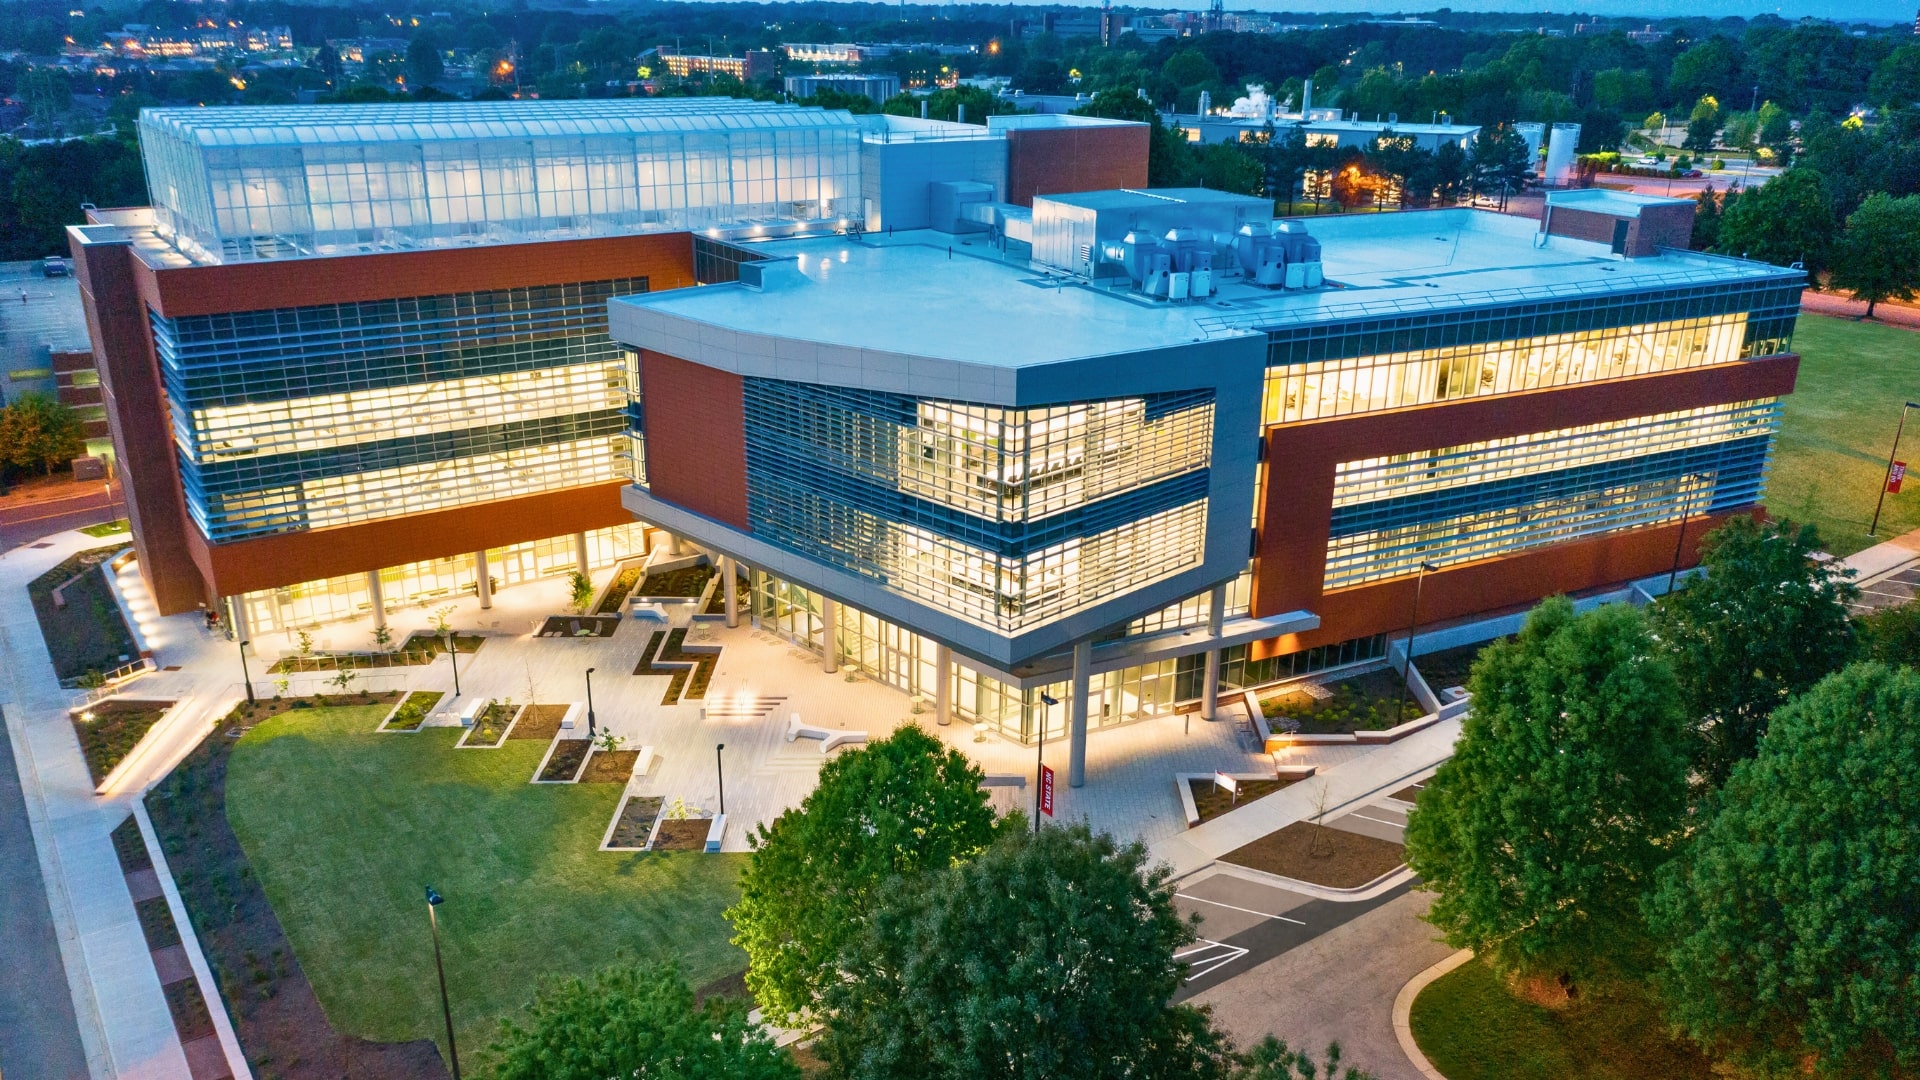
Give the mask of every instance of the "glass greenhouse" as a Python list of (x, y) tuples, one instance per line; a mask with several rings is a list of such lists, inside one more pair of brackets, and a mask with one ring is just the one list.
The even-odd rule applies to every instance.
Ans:
[(811, 221), (832, 221), (861, 215), (860, 126), (849, 113), (722, 98), (684, 98), (148, 109), (140, 117), (141, 141), (158, 234), (195, 261), (218, 262)]

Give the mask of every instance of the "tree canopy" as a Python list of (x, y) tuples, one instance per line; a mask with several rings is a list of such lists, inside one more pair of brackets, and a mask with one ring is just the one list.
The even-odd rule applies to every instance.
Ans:
[(1878, 302), (1889, 299), (1911, 300), (1920, 288), (1920, 194), (1895, 198), (1883, 192), (1868, 196), (1849, 217), (1836, 245), (1830, 284), (1836, 288), (1845, 289), (1868, 304), (1866, 317), (1871, 318)]
[(741, 881), (742, 899), (727, 912), (736, 930), (734, 939), (749, 955), (747, 983), (768, 1018), (794, 1024), (817, 1008), (822, 990), (840, 980), (840, 954), (879, 904), (906, 878), (924, 871), (941, 871), (984, 850), (999, 829), (980, 783), (984, 775), (964, 756), (912, 724), (864, 748), (847, 752), (822, 766), (818, 785), (801, 803), (752, 833), (754, 849)]
[(1672, 672), (1638, 608), (1609, 604), (1578, 616), (1564, 596), (1546, 600), (1529, 616), (1518, 638), (1483, 649), (1471, 673), (1472, 704), (1453, 754), (1423, 791), (1406, 833), (1408, 863), (1437, 895), (1428, 917), (1455, 947), (1470, 947), (1504, 968), (1568, 975), (1582, 973), (1638, 950), (1641, 900), (1680, 826), (1687, 804), (1687, 736)]
[(1826, 178), (1819, 172), (1807, 167), (1794, 167), (1763, 186), (1752, 189), (1727, 206), (1720, 223), (1717, 251), (1780, 265), (1803, 264), (1811, 277), (1827, 267), (1833, 238), (1833, 218)]
[(86, 452), (83, 424), (72, 408), (43, 393), (32, 392), (23, 394), (0, 410), (0, 466), (10, 465), (23, 469), (37, 469), (47, 474)]
[(1772, 712), (1851, 658), (1856, 644), (1847, 605), (1857, 594), (1841, 562), (1816, 559), (1820, 541), (1814, 527), (1736, 517), (1707, 536), (1701, 546), (1701, 564), (1708, 572), (1654, 604), (1655, 627), (1673, 663), (1687, 717), (1700, 727), (1695, 767), (1708, 785), (1723, 783), (1735, 762), (1752, 756)]
[(499, 1059), (492, 1076), (497, 1080), (605, 1080), (608, 1076), (652, 1080), (799, 1080), (799, 1069), (760, 1026), (749, 1021), (745, 1002), (717, 996), (696, 1007), (693, 993), (675, 968), (657, 965), (612, 967), (585, 979), (575, 977), (543, 985), (527, 1007), (529, 1027), (506, 1020), (492, 1049)]
[(1920, 1071), (1920, 842), (1920, 673), (1871, 663), (1850, 666), (1776, 712), (1755, 758), (1738, 763), (1684, 853), (1661, 872), (1649, 919), (1666, 943), (1662, 981), (1670, 1019), (1709, 1049), (1774, 1075), (1885, 1078)]

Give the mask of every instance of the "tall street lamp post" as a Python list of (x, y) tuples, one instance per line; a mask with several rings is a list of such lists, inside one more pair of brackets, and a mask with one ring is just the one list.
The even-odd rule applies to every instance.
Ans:
[(456, 698), (461, 696), (461, 692), (457, 658), (457, 634), (450, 627), (446, 634), (446, 645), (452, 669)]
[(1413, 653), (1418, 620), (1419, 608), (1425, 573), (1437, 568), (1433, 563), (1423, 561), (1419, 566), (1410, 619), (1407, 645), (1403, 666), (1403, 676), (1398, 711), (1394, 719), (1394, 725), (1398, 726), (1402, 719), (1413, 673)]
[(591, 689), (591, 676), (598, 669), (589, 667), (585, 672), (586, 690), (588, 708), (589, 738), (595, 737), (596, 731), (596, 722)]
[(250, 674), (247, 663), (246, 651), (250, 644), (250, 640), (240, 640), (238, 643), (246, 695), (248, 704), (252, 705), (256, 703), (255, 693), (251, 683)]
[(1892, 447), (1890, 451), (1887, 465), (1868, 536), (1875, 536), (1885, 497), (1893, 482), (1893, 472), (1899, 444), (1904, 430), (1904, 423), (1909, 410), (1920, 406), (1912, 401), (1904, 402)]
[(1039, 696), (1044, 708), (1039, 719), (1038, 729), (1034, 799), (1034, 832), (1039, 833), (1041, 818), (1041, 800), (1044, 771), (1044, 752), (1045, 734), (1050, 709), (1058, 705), (1058, 700), (1042, 691)]
[(724, 774), (722, 754), (725, 748), (725, 743), (717, 743), (716, 748), (716, 776), (718, 781), (719, 799), (719, 812), (723, 817), (726, 812), (725, 805), (724, 782)]
[(425, 888), (425, 897), (429, 911), (430, 926), (434, 948), (436, 966), (439, 982), (453, 1080), (460, 1080), (461, 1074), (450, 1010), (450, 1006), (438, 933), (436, 909), (444, 900), (430, 885)]

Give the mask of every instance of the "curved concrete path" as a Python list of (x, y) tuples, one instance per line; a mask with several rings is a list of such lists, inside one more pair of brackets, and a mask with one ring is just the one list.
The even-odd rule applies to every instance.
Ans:
[(1411, 1031), (1410, 1018), (1411, 1006), (1419, 994), (1430, 984), (1473, 959), (1473, 950), (1460, 950), (1418, 974), (1401, 989), (1394, 1002), (1392, 1012), (1392, 1024), (1401, 1048), (1412, 1065), (1427, 1080), (1448, 1080), (1430, 1062), (1418, 1046)]

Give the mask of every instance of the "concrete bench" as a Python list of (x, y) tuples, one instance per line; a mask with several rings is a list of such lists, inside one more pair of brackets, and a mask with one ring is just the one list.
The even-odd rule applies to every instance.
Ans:
[(462, 727), (472, 727), (477, 722), (477, 718), (484, 713), (491, 703), (491, 699), (483, 698), (475, 698), (467, 703), (461, 710), (459, 714), (459, 722)]
[(637, 779), (645, 776), (653, 763), (655, 756), (655, 749), (652, 745), (642, 746), (632, 773), (632, 777)]
[(717, 853), (721, 850), (726, 824), (726, 815), (720, 814), (712, 818), (704, 848), (706, 853)]
[(1002, 787), (1020, 789), (1024, 789), (1026, 785), (1026, 779), (1024, 775), (988, 774), (982, 778), (981, 786), (987, 788), (998, 788)]
[(867, 742), (867, 734), (863, 731), (837, 731), (804, 724), (797, 712), (790, 714), (785, 739), (789, 744), (800, 738), (818, 739), (822, 742), (821, 752), (825, 754), (844, 745), (859, 745)]
[(663, 622), (669, 621), (669, 616), (663, 605), (656, 603), (643, 603), (635, 602), (631, 608), (632, 617), (639, 618), (643, 617)]
[(849, 745), (862, 745), (868, 740), (865, 732), (846, 731), (838, 732), (822, 741), (821, 754), (826, 754), (842, 746)]

